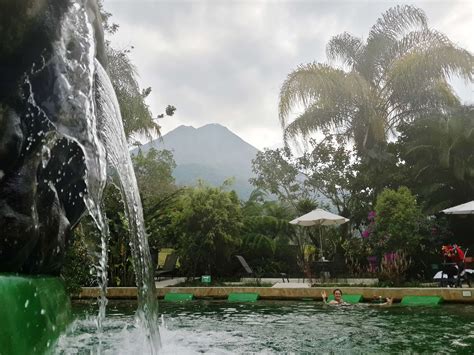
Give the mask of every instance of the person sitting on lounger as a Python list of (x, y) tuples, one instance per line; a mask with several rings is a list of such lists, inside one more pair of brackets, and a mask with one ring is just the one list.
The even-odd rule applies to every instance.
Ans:
[(460, 286), (460, 276), (465, 268), (464, 262), (465, 254), (459, 246), (455, 244), (451, 245), (442, 245), (442, 251), (444, 258), (444, 262), (442, 266), (442, 270), (443, 274), (447, 275), (448, 280), (447, 281), (448, 286)]

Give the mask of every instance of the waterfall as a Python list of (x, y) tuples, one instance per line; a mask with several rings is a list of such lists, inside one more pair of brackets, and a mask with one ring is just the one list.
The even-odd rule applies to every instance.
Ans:
[[(28, 95), (29, 111), (35, 111), (41, 119), (48, 121), (53, 128), (54, 134), (49, 134), (49, 145), (58, 144), (61, 138), (65, 138), (78, 144), (83, 152), (86, 169), (84, 178), (86, 185), (86, 190), (78, 192), (78, 197), (82, 198), (87, 209), (101, 233), (101, 255), (96, 269), (98, 281), (101, 292), (97, 322), (100, 349), (102, 326), (105, 317), (107, 277), (107, 255), (109, 231), (104, 212), (101, 207), (102, 194), (106, 183), (107, 173), (105, 148), (99, 138), (97, 131), (97, 116), (95, 110), (95, 66), (94, 62), (95, 54), (94, 30), (89, 21), (84, 1), (76, 1), (69, 7), (60, 24), (58, 40), (53, 43), (51, 58), (38, 68), (35, 64), (25, 78), (25, 83), (29, 89)], [(41, 85), (42, 73), (54, 73), (56, 79), (53, 84), (53, 91), (48, 98), (35, 96), (35, 85)], [(43, 154), (43, 166), (47, 165), (51, 154)], [(49, 184), (51, 189), (55, 190), (54, 184)]]
[[(101, 233), (101, 255), (98, 267), (98, 279), (101, 292), (97, 322), (100, 343), (103, 321), (105, 316), (107, 277), (107, 255), (109, 232), (105, 216), (101, 207), (102, 194), (107, 178), (107, 163), (114, 169), (119, 179), (121, 192), (125, 202), (125, 210), (130, 226), (130, 244), (132, 253), (138, 291), (138, 305), (137, 316), (139, 323), (147, 333), (150, 353), (156, 354), (160, 346), (158, 310), (151, 258), (145, 231), (142, 206), (124, 131), (119, 107), (112, 85), (105, 70), (95, 58), (94, 30), (90, 22), (85, 6), (86, 0), (73, 0), (63, 17), (59, 29), (60, 37), (53, 45), (51, 57), (40, 65), (33, 65), (30, 72), (25, 74), (26, 97), (32, 110), (53, 127), (54, 134), (49, 134), (46, 144), (53, 144), (63, 137), (79, 145), (84, 155), (86, 189), (79, 194)], [(35, 97), (35, 87), (42, 80), (48, 80), (50, 72), (54, 74), (53, 91), (48, 97)], [(45, 152), (42, 163), (47, 164), (50, 157)]]
[(101, 126), (100, 133), (101, 140), (104, 144), (108, 153), (107, 158), (110, 165), (115, 169), (120, 181), (120, 189), (125, 201), (125, 211), (129, 221), (131, 236), (130, 242), (138, 290), (138, 308), (137, 315), (140, 322), (148, 332), (151, 353), (155, 353), (160, 346), (160, 339), (158, 327), (159, 323), (154, 278), (151, 258), (145, 231), (141, 201), (132, 163), (128, 149), (118, 102), (110, 80), (100, 63), (96, 60), (97, 88), (98, 99), (97, 108)]

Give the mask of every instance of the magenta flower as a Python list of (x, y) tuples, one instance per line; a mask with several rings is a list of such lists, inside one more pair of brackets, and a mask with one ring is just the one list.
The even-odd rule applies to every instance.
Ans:
[(377, 271), (378, 265), (378, 257), (376, 256), (368, 256), (367, 259), (369, 263), (369, 272), (375, 273)]
[(388, 252), (390, 253), (386, 253), (385, 252), (384, 257), (386, 261), (392, 263), (390, 262), (394, 262), (397, 258), (397, 253), (395, 252)]
[(376, 216), (376, 212), (374, 211), (370, 211), (368, 214), (368, 220), (372, 221), (374, 220)]
[(370, 232), (367, 228), (367, 230), (364, 230), (361, 235), (363, 238), (368, 238), (370, 236)]
[(369, 262), (369, 263), (373, 264), (377, 264), (378, 260), (378, 257), (376, 256), (368, 256), (367, 259)]

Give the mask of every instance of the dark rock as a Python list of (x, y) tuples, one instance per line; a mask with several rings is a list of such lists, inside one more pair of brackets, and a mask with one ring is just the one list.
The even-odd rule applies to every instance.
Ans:
[[(0, 92), (0, 272), (18, 272), (32, 274), (58, 274), (63, 262), (65, 251), (70, 238), (71, 230), (79, 221), (86, 209), (81, 195), (86, 192), (84, 154), (79, 145), (72, 140), (60, 135), (53, 126), (69, 118), (63, 113), (50, 109), (47, 120), (43, 109), (62, 98), (63, 93), (53, 91), (56, 82), (61, 74), (58, 68), (47, 64), (51, 58), (53, 43), (58, 39), (60, 22), (72, 0), (24, 0), (20, 1), (0, 0)], [(97, 58), (104, 64), (103, 34), (97, 4), (93, 1), (87, 1), (88, 12), (95, 29)], [(41, 110), (29, 100), (32, 87), (36, 99), (44, 104)], [(33, 75), (30, 83), (25, 81), (25, 73), (30, 73), (32, 68), (44, 68)]]

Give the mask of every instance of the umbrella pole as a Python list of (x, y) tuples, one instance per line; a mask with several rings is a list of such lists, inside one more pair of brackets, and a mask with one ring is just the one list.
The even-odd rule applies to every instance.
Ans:
[(322, 260), (324, 259), (323, 255), (323, 251), (322, 236), (322, 226), (318, 227), (320, 228), (320, 234), (319, 232), (320, 236), (320, 259)]

